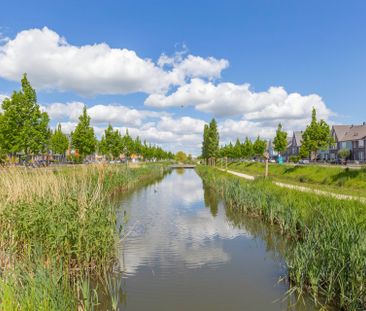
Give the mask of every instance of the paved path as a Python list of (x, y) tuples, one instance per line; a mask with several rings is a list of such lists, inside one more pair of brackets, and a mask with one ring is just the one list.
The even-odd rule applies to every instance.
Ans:
[[(324, 191), (311, 188), (307, 187), (290, 184), (274, 181), (273, 183), (278, 186), (280, 187), (292, 189), (297, 190), (302, 192), (313, 193), (320, 195), (329, 196), (339, 199), (348, 200), (357, 200), (361, 202), (366, 204), (366, 198), (342, 194), (340, 194)], [(226, 172), (245, 179), (250, 180), (255, 180), (255, 176), (245, 174), (230, 170), (220, 169), (219, 167), (219, 170)]]

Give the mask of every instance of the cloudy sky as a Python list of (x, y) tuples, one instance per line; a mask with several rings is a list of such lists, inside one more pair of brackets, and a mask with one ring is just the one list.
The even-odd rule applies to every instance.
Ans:
[(55, 4), (51, 1), (6, 1), (0, 7), (0, 101), (18, 88), (21, 75), (26, 72), (32, 84), (37, 90), (39, 104), (50, 114), (52, 127), (60, 122), (67, 133), (75, 126), (82, 107), (86, 104), (98, 137), (109, 123), (123, 131), (128, 128), (130, 132), (172, 151), (182, 150), (199, 155), (203, 125), (213, 117), (218, 119), (222, 142), (239, 138), (261, 136), (270, 139), (278, 122), (282, 122), (288, 131), (302, 129), (308, 121), (312, 107), (316, 108), (319, 116), (332, 123), (360, 123), (366, 120), (365, 100), (366, 96), (366, 1), (360, 1), (253, 1), (182, 1), (178, 3), (166, 0), (142, 1), (69, 1)]

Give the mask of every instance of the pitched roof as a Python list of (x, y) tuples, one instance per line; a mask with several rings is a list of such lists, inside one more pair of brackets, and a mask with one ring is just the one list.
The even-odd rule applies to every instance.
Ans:
[(302, 137), (303, 131), (294, 131), (295, 140), (296, 142), (296, 146), (299, 147), (301, 146)]
[(333, 129), (336, 134), (337, 138), (339, 142), (346, 141), (358, 140), (363, 139), (366, 137), (366, 124), (362, 124), (364, 125), (337, 125), (333, 126)]
[(362, 139), (366, 138), (366, 125), (357, 125), (355, 126), (351, 126), (349, 130), (350, 131), (347, 131), (342, 140), (343, 141), (359, 140)]
[(347, 132), (350, 128), (352, 126), (348, 125), (333, 125), (332, 128), (335, 133), (338, 140), (338, 141), (342, 141), (343, 138)]
[(294, 137), (291, 137), (287, 136), (287, 148), (291, 146), (292, 142), (292, 138)]

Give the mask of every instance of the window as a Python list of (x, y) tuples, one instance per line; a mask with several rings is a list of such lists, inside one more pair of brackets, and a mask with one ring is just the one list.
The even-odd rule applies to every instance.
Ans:
[(359, 140), (358, 142), (358, 146), (359, 148), (363, 148), (364, 146), (364, 140)]
[(362, 151), (359, 152), (359, 158), (358, 156), (359, 161), (364, 161), (365, 160), (364, 156), (364, 152)]

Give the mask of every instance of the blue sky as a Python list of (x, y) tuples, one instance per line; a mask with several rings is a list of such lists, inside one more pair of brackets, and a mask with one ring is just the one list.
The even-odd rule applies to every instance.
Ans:
[[(366, 90), (366, 1), (206, 1), (85, 1), (63, 1), (56, 4), (51, 1), (5, 1), (0, 12), (0, 96), (6, 96), (19, 87), (18, 81), (22, 72), (27, 71), (31, 82), (37, 87), (39, 103), (51, 112), (52, 124), (63, 121), (65, 130), (71, 130), (81, 105), (86, 103), (95, 119), (96, 132), (100, 135), (108, 122), (123, 130), (127, 127), (134, 133), (173, 150), (184, 149), (195, 154), (199, 153), (200, 131), (202, 124), (213, 116), (218, 118), (223, 142), (238, 137), (262, 135), (270, 138), (277, 123), (282, 121), (288, 130), (304, 128), (312, 105), (318, 109), (320, 116), (332, 123), (360, 123), (366, 120), (365, 106)], [(94, 44), (106, 43), (106, 50), (96, 51)], [(56, 48), (46, 42), (57, 36)], [(84, 55), (81, 49), (91, 45), (91, 52)], [(122, 49), (134, 53), (137, 57), (121, 53)], [(163, 67), (160, 62), (162, 54), (167, 56)], [(129, 76), (130, 71), (143, 73)], [(170, 74), (174, 69), (178, 76)], [(128, 120), (129, 115), (134, 121)]]

